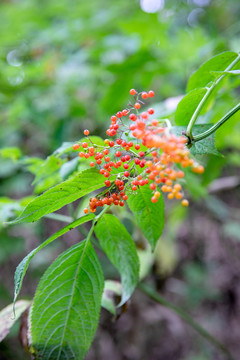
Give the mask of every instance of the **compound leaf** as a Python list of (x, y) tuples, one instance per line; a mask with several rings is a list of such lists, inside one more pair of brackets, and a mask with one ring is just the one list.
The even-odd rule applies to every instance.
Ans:
[(139, 262), (137, 253), (135, 245), (130, 235), (124, 226), (120, 223), (119, 219), (114, 216), (110, 214), (105, 214), (99, 221), (96, 226), (95, 231), (100, 243), (102, 248), (107, 255), (110, 260), (120, 273), (122, 282), (122, 298), (119, 306), (125, 303), (129, 299), (133, 292), (138, 282), (139, 266)]
[(205, 94), (206, 94), (207, 90), (206, 88), (200, 88), (191, 91), (185, 96), (183, 98), (178, 104), (175, 116), (175, 123), (178, 125), (187, 125), (198, 106)]
[(223, 71), (237, 58), (238, 54), (234, 52), (224, 52), (222, 53), (217, 55), (207, 61), (199, 67), (197, 71), (193, 73), (189, 79), (187, 87), (188, 92), (192, 90), (197, 88), (201, 88), (207, 86), (210, 82), (215, 80), (216, 76), (211, 72), (214, 71)]
[(162, 195), (159, 199), (157, 203), (152, 203), (151, 200), (152, 194), (152, 190), (148, 187), (144, 186), (139, 188), (136, 194), (131, 194), (127, 201), (129, 207), (133, 213), (140, 228), (153, 249), (161, 235), (164, 227), (164, 203)]
[(32, 347), (37, 360), (68, 360), (72, 359), (77, 360), (82, 360), (86, 354), (92, 342), (98, 323), (104, 284), (102, 269), (97, 256), (90, 242), (86, 240), (72, 247), (60, 255), (51, 265), (40, 280), (34, 299), (30, 316), (31, 326)]
[(84, 216), (69, 224), (58, 231), (51, 236), (40, 245), (29, 253), (20, 263), (17, 267), (15, 273), (14, 279), (15, 283), (14, 298), (14, 305), (21, 289), (22, 285), (23, 279), (29, 266), (31, 260), (35, 255), (35, 254), (53, 241), (61, 236), (67, 232), (80, 225), (91, 220), (95, 217), (93, 213), (88, 215)]
[(8, 223), (13, 224), (25, 222), (33, 222), (39, 219), (45, 215), (53, 212), (74, 201), (87, 194), (104, 186), (103, 176), (95, 169), (88, 169), (81, 172), (67, 180), (51, 188), (30, 202), (23, 211), (18, 218)]

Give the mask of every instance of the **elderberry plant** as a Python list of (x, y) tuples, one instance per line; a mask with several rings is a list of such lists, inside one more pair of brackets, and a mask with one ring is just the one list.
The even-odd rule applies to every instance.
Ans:
[[(226, 52), (216, 56), (205, 63), (190, 77), (187, 88), (188, 94), (179, 102), (175, 115), (175, 124), (155, 113), (154, 108), (149, 106), (149, 101), (155, 96), (154, 91), (137, 92), (134, 88), (129, 91), (132, 99), (125, 109), (111, 116), (111, 123), (106, 132), (109, 138), (104, 140), (95, 136), (90, 136), (89, 130), (84, 131), (85, 138), (75, 143), (66, 143), (53, 154), (51, 158), (46, 160), (47, 170), (52, 157), (69, 166), (66, 180), (51, 187), (28, 203), (16, 219), (8, 223), (13, 224), (36, 221), (45, 216), (60, 219), (61, 215), (54, 212), (84, 196), (90, 196), (88, 204), (82, 211), (81, 216), (70, 220), (68, 225), (56, 232), (25, 257), (18, 266), (15, 273), (14, 311), (16, 315), (15, 319), (30, 305), (28, 320), (28, 347), (34, 359), (40, 360), (83, 359), (88, 351), (94, 337), (98, 324), (101, 305), (113, 313), (128, 301), (139, 282), (139, 259), (135, 244), (129, 232), (114, 214), (113, 205), (122, 207), (127, 204), (144, 236), (153, 250), (161, 235), (164, 225), (164, 198), (179, 200), (184, 207), (190, 205), (184, 193), (186, 186), (185, 175), (189, 170), (201, 175), (205, 168), (197, 160), (198, 155), (209, 154), (220, 155), (214, 145), (214, 132), (240, 109), (239, 103), (216, 123), (196, 125), (197, 120), (206, 110), (209, 100), (213, 101), (225, 78), (239, 74), (238, 66), (240, 55), (233, 52)], [(73, 246), (58, 256), (43, 275), (38, 286), (32, 303), (17, 301), (25, 274), (32, 259), (40, 250), (67, 232), (91, 221), (92, 225), (88, 229), (85, 240)], [(121, 276), (121, 285), (117, 286), (104, 279), (101, 263), (94, 247), (98, 238), (97, 245), (107, 256)], [(227, 350), (215, 339), (181, 311), (175, 307), (171, 307), (202, 335), (210, 341), (230, 358)], [(164, 301), (140, 284), (140, 288), (151, 297), (165, 305)], [(113, 291), (120, 300), (116, 303), (107, 297), (105, 289)], [(85, 170), (78, 170), (78, 164), (84, 164)], [(75, 157), (78, 150), (79, 157)], [(96, 239), (92, 238), (95, 232)]]

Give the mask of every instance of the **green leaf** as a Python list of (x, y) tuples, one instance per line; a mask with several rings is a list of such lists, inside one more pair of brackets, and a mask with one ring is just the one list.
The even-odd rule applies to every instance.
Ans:
[(189, 79), (187, 87), (187, 92), (197, 88), (201, 88), (207, 86), (210, 82), (215, 80), (216, 76), (215, 76), (210, 72), (215, 71), (223, 71), (237, 58), (238, 54), (234, 52), (225, 52), (215, 56), (209, 60), (204, 63), (203, 65), (199, 67), (197, 71), (193, 73)]
[(25, 222), (33, 222), (39, 219), (45, 215), (53, 212), (74, 201), (87, 194), (104, 186), (104, 182), (103, 177), (96, 169), (88, 169), (81, 172), (67, 180), (48, 190), (41, 195), (32, 200), (23, 211), (18, 218), (9, 223), (13, 224)]
[(178, 104), (175, 116), (175, 123), (178, 125), (187, 125), (189, 122), (196, 109), (204, 96), (206, 94), (207, 90), (206, 88), (201, 88), (193, 90), (186, 95)]
[(122, 282), (122, 297), (121, 302), (119, 306), (125, 303), (129, 299), (133, 292), (138, 282), (139, 266), (139, 262), (135, 245), (130, 235), (126, 229), (121, 223), (118, 218), (110, 214), (105, 214), (98, 222), (95, 228), (95, 232), (98, 238), (102, 248), (107, 255), (110, 260), (120, 273)]
[(140, 228), (153, 249), (161, 235), (164, 227), (164, 203), (162, 195), (159, 199), (157, 203), (152, 203), (151, 200), (152, 194), (152, 190), (148, 187), (144, 186), (139, 188), (136, 194), (131, 194), (127, 201), (129, 207), (133, 213)]
[[(216, 149), (215, 144), (215, 133), (212, 133), (212, 134), (205, 138), (192, 144), (192, 145), (189, 149), (192, 155), (202, 155), (207, 154), (207, 155), (211, 154), (222, 157), (221, 153)], [(193, 137), (197, 135), (201, 134), (206, 131), (214, 125), (212, 124), (201, 124), (199, 125), (195, 125), (193, 128)], [(181, 136), (183, 132), (186, 132), (187, 128), (188, 127), (182, 126), (176, 126), (171, 128), (171, 131), (176, 135)]]
[(7, 336), (10, 331), (10, 330), (15, 323), (19, 318), (21, 315), (27, 308), (31, 303), (30, 301), (20, 300), (15, 305), (15, 316), (13, 319), (13, 304), (11, 304), (4, 308), (0, 313), (0, 342)]
[(92, 342), (98, 323), (101, 304), (101, 300), (104, 284), (102, 269), (97, 256), (90, 242), (86, 240), (72, 247), (60, 255), (47, 270), (41, 279), (35, 295), (30, 316), (31, 326), (32, 346), (37, 359), (65, 360), (68, 359), (80, 360), (84, 358)]
[(7, 147), (5, 148), (0, 149), (0, 154), (2, 158), (6, 158), (11, 159), (14, 161), (20, 160), (18, 159), (21, 158), (22, 154), (19, 148), (15, 147)]
[(69, 224), (58, 231), (51, 236), (40, 245), (29, 253), (20, 263), (17, 267), (15, 273), (14, 279), (15, 283), (14, 298), (14, 304), (15, 302), (21, 289), (23, 280), (31, 260), (35, 255), (36, 253), (55, 240), (69, 231), (84, 223), (85, 223), (93, 219), (95, 216), (94, 214), (91, 214), (83, 216), (82, 217)]

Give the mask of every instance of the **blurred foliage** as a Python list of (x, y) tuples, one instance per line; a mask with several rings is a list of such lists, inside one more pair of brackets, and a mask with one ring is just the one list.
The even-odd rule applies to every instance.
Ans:
[[(88, 162), (82, 163), (72, 154), (64, 153), (64, 149), (72, 145), (62, 143), (75, 141), (82, 137), (82, 130), (87, 127), (93, 134), (104, 137), (109, 117), (127, 104), (129, 88), (141, 90), (152, 88), (156, 93), (156, 106), (159, 117), (169, 113), (172, 119), (180, 98), (186, 91), (187, 80), (197, 67), (212, 56), (226, 50), (239, 52), (240, 48), (240, 34), (239, 21), (240, 3), (235, 0), (167, 0), (160, 11), (153, 13), (145, 13), (137, 0), (92, 0), (88, 2), (60, 0), (5, 0), (0, 3), (0, 186), (0, 216), (1, 244), (0, 265), (10, 263), (12, 275), (16, 265), (26, 253), (26, 248), (33, 248), (29, 241), (41, 242), (46, 238), (42, 223), (23, 227), (17, 236), (13, 227), (6, 227), (5, 222), (15, 217), (32, 198), (32, 191), (36, 195), (65, 179), (77, 169), (86, 169)], [(203, 197), (208, 209), (222, 221), (222, 230), (224, 235), (235, 242), (239, 241), (239, 219), (223, 222), (229, 210), (218, 198), (208, 198), (207, 186), (221, 175), (235, 175), (240, 163), (240, 116), (239, 112), (216, 132), (217, 147), (226, 157), (207, 156), (199, 158), (207, 168), (200, 181), (193, 173), (186, 177), (188, 192), (198, 205)], [(184, 284), (179, 292), (186, 297), (186, 306), (196, 307), (205, 299), (217, 299), (218, 293), (208, 282), (209, 267), (192, 261), (186, 264), (182, 275)], [(158, 276), (169, 276), (176, 270), (178, 259), (176, 243), (177, 233), (187, 214), (187, 210), (179, 210), (176, 206), (169, 215), (170, 225), (154, 255)], [(239, 101), (240, 76), (228, 76), (224, 81), (224, 85), (213, 101), (209, 103), (205, 113), (200, 117), (199, 122), (215, 122)], [(13, 278), (6, 286), (5, 273), (0, 277), (0, 299), (1, 307), (12, 301)], [(204, 354), (200, 352), (187, 359), (205, 359)], [(145, 268), (149, 268), (153, 260), (147, 254)], [(15, 358), (7, 350), (3, 350), (10, 359)], [(63, 156), (58, 156), (63, 150)], [(80, 202), (79, 209), (83, 208)]]

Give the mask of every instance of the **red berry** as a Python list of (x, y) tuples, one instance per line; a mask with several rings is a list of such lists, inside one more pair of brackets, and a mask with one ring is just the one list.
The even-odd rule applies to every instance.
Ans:
[(126, 161), (129, 161), (131, 158), (129, 154), (128, 153), (125, 157)]
[(141, 104), (139, 103), (135, 103), (134, 107), (137, 109), (140, 109), (141, 108)]
[(121, 157), (121, 152), (120, 151), (116, 151), (115, 155), (117, 156), (115, 157)]
[(153, 196), (151, 199), (151, 202), (156, 203), (157, 203), (158, 200), (159, 199)]
[(142, 151), (140, 151), (139, 154), (140, 157), (144, 157), (145, 153)]
[(104, 176), (105, 177), (109, 177), (110, 175), (111, 174), (107, 171), (105, 171)]
[(119, 146), (120, 145), (122, 144), (122, 139), (117, 139), (116, 142)]
[(148, 114), (147, 112), (142, 112), (141, 114), (141, 118), (145, 120), (147, 120), (149, 115)]
[(95, 163), (94, 162), (90, 162), (90, 166), (93, 167), (95, 166)]
[(75, 150), (79, 149), (80, 145), (78, 144), (74, 144), (73, 147), (74, 151)]
[(155, 94), (154, 91), (151, 90), (148, 92), (148, 96), (152, 98), (152, 96), (153, 98)]
[(90, 132), (88, 132), (90, 131), (86, 129), (85, 131), (84, 129), (84, 135), (87, 136), (88, 136)]
[(84, 156), (87, 160), (90, 156), (87, 152)]
[(88, 146), (89, 145), (85, 142), (83, 142), (82, 145), (83, 148), (87, 148)]
[(139, 165), (141, 161), (139, 160), (141, 159), (135, 158), (134, 161), (136, 165)]
[(135, 186), (132, 186), (132, 190), (135, 191), (137, 190), (137, 186), (133, 185)]
[(116, 123), (117, 119), (117, 118), (114, 114), (111, 118), (112, 123)]
[(148, 112), (150, 115), (154, 114), (154, 109), (153, 108), (149, 108), (148, 111)]
[(110, 147), (113, 147), (115, 145), (114, 141), (110, 141), (109, 144)]
[(108, 149), (104, 149), (103, 152), (104, 155), (108, 155), (109, 154), (109, 150)]
[(79, 157), (82, 157), (80, 158), (84, 157), (85, 153), (84, 155), (84, 152), (79, 152)]
[(148, 94), (147, 92), (143, 92), (141, 95), (141, 96), (143, 99), (147, 99), (149, 95)]
[(110, 180), (106, 180), (105, 183), (106, 186), (109, 187), (111, 186), (111, 184)]
[(138, 144), (136, 144), (135, 147), (136, 150), (139, 150), (140, 149), (140, 145)]
[(125, 177), (129, 177), (130, 175), (131, 174), (127, 171), (125, 171), (124, 174)]
[(123, 197), (123, 200), (127, 200), (128, 198), (128, 196), (127, 195), (123, 195), (122, 199)]
[(127, 144), (129, 148), (133, 146), (133, 142), (131, 141), (130, 140)]
[(99, 165), (103, 162), (101, 161), (103, 160), (99, 159), (95, 161), (97, 162), (96, 163)]
[(136, 121), (137, 120), (137, 116), (135, 114), (131, 114), (130, 113), (129, 118), (131, 121)]
[(129, 127), (130, 130), (133, 131), (138, 127), (134, 124), (131, 124)]
[(156, 188), (156, 185), (153, 183), (150, 184), (150, 189), (153, 190), (157, 189)]
[(136, 90), (135, 89), (131, 89), (130, 91), (130, 95), (134, 95), (133, 96), (136, 94)]
[(125, 163), (123, 166), (124, 169), (128, 169), (129, 168), (129, 164)]
[(110, 157), (108, 156), (105, 157), (105, 162), (109, 162), (110, 161)]
[(121, 111), (120, 111), (118, 112), (117, 112), (116, 116), (119, 118), (121, 118), (123, 115)]
[(128, 110), (124, 109), (123, 111), (122, 109), (122, 114), (123, 116), (127, 116), (128, 114)]

